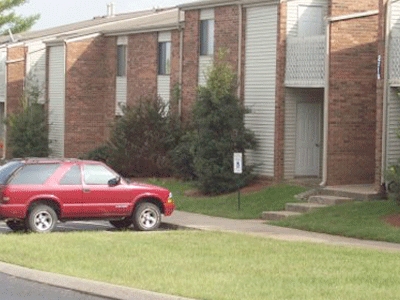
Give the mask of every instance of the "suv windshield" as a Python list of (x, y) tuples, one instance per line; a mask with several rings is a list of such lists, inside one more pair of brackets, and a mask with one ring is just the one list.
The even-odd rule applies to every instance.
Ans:
[(11, 161), (0, 167), (0, 184), (3, 185), (5, 184), (12, 173), (21, 166), (24, 164), (20, 161)]

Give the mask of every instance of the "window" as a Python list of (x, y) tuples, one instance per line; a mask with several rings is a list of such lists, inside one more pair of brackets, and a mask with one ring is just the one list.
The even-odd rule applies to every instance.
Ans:
[(60, 181), (60, 185), (81, 185), (81, 176), (80, 167), (77, 165), (73, 165), (62, 178)]
[(158, 74), (161, 75), (168, 75), (170, 74), (171, 64), (171, 42), (160, 42), (158, 48), (159, 52), (158, 67)]
[(202, 20), (200, 26), (200, 55), (213, 55), (214, 51), (214, 20), (210, 19), (208, 20)]
[(16, 173), (15, 177), (11, 180), (10, 184), (21, 185), (25, 184), (38, 185), (44, 184), (47, 180), (58, 168), (61, 164), (28, 164), (23, 167)]
[(117, 76), (121, 77), (126, 76), (126, 47), (127, 49), (126, 45), (118, 45), (117, 48)]
[(84, 165), (84, 180), (87, 185), (108, 185), (109, 180), (117, 177), (117, 175), (102, 165), (96, 165), (86, 164), (88, 165)]
[(323, 6), (314, 6), (298, 5), (298, 36), (303, 37), (307, 37), (319, 35), (324, 35), (323, 10)]
[(0, 184), (6, 184), (7, 181), (12, 173), (24, 164), (18, 161), (11, 161), (0, 167)]

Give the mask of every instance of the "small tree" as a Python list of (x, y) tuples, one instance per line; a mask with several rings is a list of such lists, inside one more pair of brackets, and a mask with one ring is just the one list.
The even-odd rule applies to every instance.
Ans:
[(242, 175), (233, 174), (233, 152), (243, 152), (247, 149), (253, 149), (257, 146), (254, 134), (245, 128), (244, 117), (246, 110), (236, 95), (236, 77), (229, 64), (220, 60), (210, 69), (206, 86), (199, 88), (198, 99), (195, 105), (194, 112), (194, 122), (197, 132), (195, 143), (194, 165), (195, 173), (198, 179), (199, 187), (202, 192), (209, 194), (214, 194), (232, 191), (236, 189), (238, 185), (242, 186), (247, 184), (251, 178), (251, 173), (252, 169), (249, 165), (244, 167), (244, 171)]
[(23, 96), (21, 99), (21, 106), (19, 111), (10, 115), (5, 121), (8, 129), (8, 145), (11, 149), (12, 157), (48, 157), (50, 153), (48, 133), (47, 115), (44, 106), (38, 102), (41, 92), (39, 86), (28, 82)]
[(111, 165), (124, 176), (167, 176), (171, 174), (171, 164), (169, 156), (169, 152), (174, 142), (174, 125), (169, 113), (166, 105), (161, 99), (143, 99), (136, 106), (123, 108), (124, 115), (116, 120), (111, 129), (111, 136), (108, 145), (108, 163)]

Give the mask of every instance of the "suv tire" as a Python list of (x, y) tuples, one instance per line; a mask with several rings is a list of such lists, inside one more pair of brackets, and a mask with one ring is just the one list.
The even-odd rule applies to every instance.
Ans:
[(132, 224), (133, 222), (131, 218), (128, 217), (120, 220), (111, 220), (109, 221), (111, 225), (118, 229), (125, 229), (129, 228)]
[(135, 229), (141, 231), (149, 231), (157, 229), (160, 225), (161, 221), (161, 213), (159, 207), (151, 203), (145, 202), (138, 205), (134, 213), (133, 217), (133, 221)]
[(7, 219), (6, 224), (11, 230), (15, 232), (26, 231), (26, 226), (24, 221), (20, 220), (8, 220)]
[(47, 233), (52, 231), (56, 227), (57, 219), (58, 221), (57, 215), (54, 210), (54, 209), (47, 205), (38, 205), (33, 207), (28, 216), (27, 221), (27, 228), (33, 232), (40, 233)]

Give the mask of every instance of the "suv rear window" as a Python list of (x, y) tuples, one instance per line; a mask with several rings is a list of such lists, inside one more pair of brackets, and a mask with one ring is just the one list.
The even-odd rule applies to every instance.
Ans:
[(0, 184), (2, 185), (6, 184), (7, 181), (12, 173), (17, 169), (23, 164), (21, 161), (11, 161), (0, 167)]
[(10, 184), (19, 185), (23, 185), (27, 184), (36, 185), (44, 184), (49, 177), (56, 171), (60, 164), (28, 164), (21, 168), (10, 181)]

